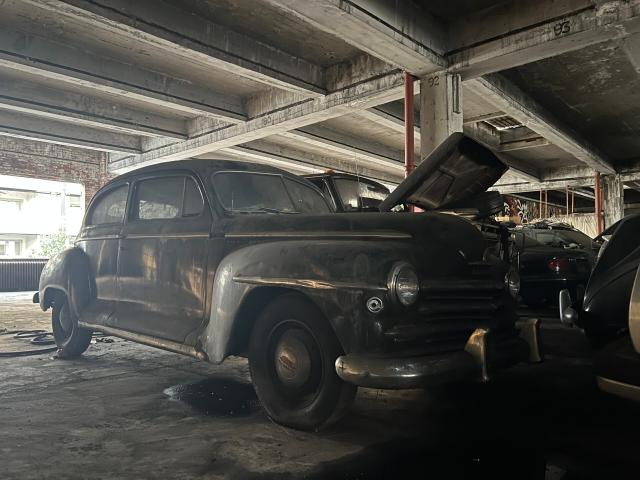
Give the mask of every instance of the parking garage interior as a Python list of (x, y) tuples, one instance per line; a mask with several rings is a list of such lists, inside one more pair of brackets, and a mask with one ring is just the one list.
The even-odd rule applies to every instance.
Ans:
[(51, 330), (51, 311), (45, 313), (32, 300), (42, 268), (56, 252), (73, 245), (93, 196), (110, 181), (140, 168), (193, 159), (212, 162), (237, 161), (284, 170), (296, 175), (346, 174), (379, 182), (391, 191), (453, 134), (463, 134), (505, 164), (505, 173), (488, 190), (499, 193), (504, 207), (496, 216), (514, 228), (540, 221), (564, 223), (594, 239), (623, 219), (640, 211), (640, 0), (138, 0), (0, 0), (0, 291), (0, 478), (231, 478), (235, 479), (352, 478), (534, 478), (539, 479), (636, 478), (640, 405), (597, 390), (592, 349), (582, 329), (561, 324), (556, 302), (518, 306), (519, 319), (538, 319), (545, 360), (538, 364), (518, 364), (488, 382), (405, 390), (360, 389), (345, 419), (315, 433), (280, 426), (267, 415), (253, 389), (247, 360), (235, 355), (219, 366), (106, 334), (95, 334), (87, 351), (79, 359), (56, 359), (56, 345), (45, 337), (39, 345), (14, 335), (18, 331)]

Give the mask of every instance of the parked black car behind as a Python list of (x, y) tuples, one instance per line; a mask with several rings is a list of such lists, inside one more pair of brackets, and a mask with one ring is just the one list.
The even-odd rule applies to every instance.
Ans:
[(568, 289), (574, 298), (581, 296), (587, 284), (599, 245), (584, 233), (567, 225), (554, 223), (539, 222), (518, 227), (512, 230), (515, 248), (520, 252), (520, 263), (521, 295), (525, 304), (531, 307), (538, 307), (548, 304), (556, 304), (560, 290)]

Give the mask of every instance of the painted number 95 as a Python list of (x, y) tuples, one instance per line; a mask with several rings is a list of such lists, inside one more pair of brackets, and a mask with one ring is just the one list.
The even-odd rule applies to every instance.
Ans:
[(559, 36), (561, 35), (568, 34), (571, 30), (570, 22), (568, 20), (564, 20), (566, 21), (559, 22), (555, 24), (553, 28), (554, 30), (555, 36)]

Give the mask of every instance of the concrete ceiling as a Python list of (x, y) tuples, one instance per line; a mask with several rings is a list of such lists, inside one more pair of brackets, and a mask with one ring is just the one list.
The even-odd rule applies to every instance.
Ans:
[[(194, 156), (240, 158), (281, 166), (301, 173), (329, 168), (362, 173), (389, 183), (399, 182), (403, 174), (403, 69), (419, 77), (449, 72), (462, 76), (462, 107), (465, 132), (497, 152), (512, 168), (500, 184), (505, 190), (546, 185), (589, 185), (595, 171), (622, 174), (629, 186), (638, 180), (640, 136), (640, 0), (533, 0), (519, 1), (479, 0), (418, 1), (372, 0), (108, 0), (6, 0), (0, 3), (0, 134), (107, 151), (112, 172), (119, 173), (142, 165)], [(415, 153), (420, 155), (420, 130), (416, 128)]]

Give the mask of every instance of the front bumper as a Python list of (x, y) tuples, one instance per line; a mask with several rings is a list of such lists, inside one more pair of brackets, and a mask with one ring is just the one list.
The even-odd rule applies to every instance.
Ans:
[(361, 354), (349, 354), (339, 357), (335, 364), (337, 374), (344, 381), (362, 387), (386, 389), (408, 389), (458, 381), (478, 379), (486, 382), (493, 371), (524, 361), (536, 362), (541, 361), (539, 338), (539, 319), (532, 319), (518, 322), (521, 337), (514, 337), (501, 341), (491, 342), (492, 331), (477, 328), (469, 338), (463, 351), (442, 354), (407, 357)]

